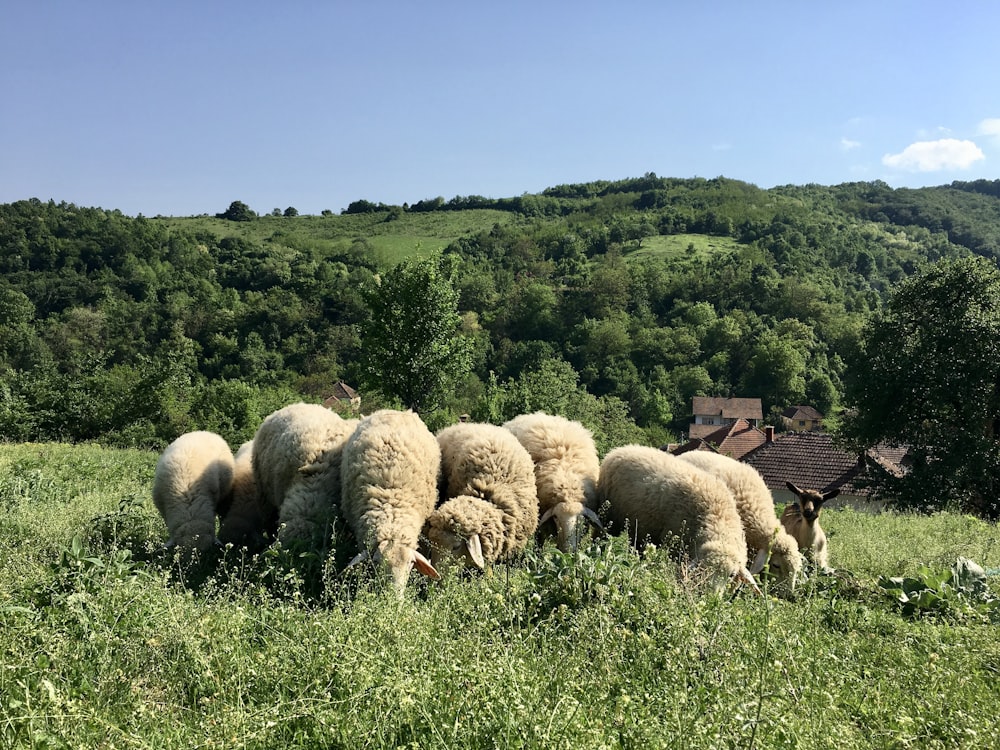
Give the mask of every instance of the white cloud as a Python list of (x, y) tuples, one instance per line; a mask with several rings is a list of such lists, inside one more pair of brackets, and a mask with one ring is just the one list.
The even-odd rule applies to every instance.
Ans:
[(885, 154), (881, 162), (888, 167), (918, 172), (927, 172), (967, 168), (975, 162), (986, 158), (981, 149), (972, 141), (947, 138), (934, 141), (919, 141), (911, 144), (898, 154)]
[(991, 118), (989, 119), (985, 119), (979, 123), (977, 130), (977, 135), (982, 135), (996, 137), (1000, 137), (1000, 118)]
[(861, 143), (858, 141), (849, 139), (843, 136), (840, 141), (840, 146), (842, 150), (846, 152), (860, 147)]

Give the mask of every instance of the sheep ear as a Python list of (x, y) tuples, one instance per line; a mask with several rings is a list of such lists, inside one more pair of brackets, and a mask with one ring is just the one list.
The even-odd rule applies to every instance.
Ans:
[(598, 516), (591, 508), (584, 507), (582, 513), (583, 517), (596, 527), (598, 530), (603, 531), (604, 529)]
[(418, 551), (413, 550), (413, 564), (417, 571), (426, 576), (438, 581), (441, 576), (428, 559)]
[(753, 576), (748, 569), (744, 567), (736, 573), (734, 577), (738, 582), (747, 584), (752, 588), (757, 595), (763, 596), (763, 592), (762, 592)]
[(539, 520), (538, 526), (541, 526), (554, 516), (555, 506), (547, 510), (542, 516)]
[(475, 565), (481, 570), (485, 570), (485, 563), (483, 555), (480, 536), (475, 534), (466, 541), (466, 545), (470, 558)]
[(750, 573), (755, 575), (761, 572), (765, 567), (768, 557), (768, 549), (760, 549), (757, 553), (755, 558), (749, 569)]

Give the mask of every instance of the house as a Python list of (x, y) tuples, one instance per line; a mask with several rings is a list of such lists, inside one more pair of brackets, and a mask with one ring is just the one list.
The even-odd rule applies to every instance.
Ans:
[(330, 408), (335, 407), (342, 408), (346, 408), (354, 412), (360, 412), (361, 404), (361, 397), (353, 388), (342, 381), (338, 380), (333, 385), (331, 389), (332, 394), (323, 401), (323, 406)]
[(823, 415), (811, 406), (805, 405), (797, 405), (786, 408), (782, 413), (781, 418), (785, 429), (791, 431), (802, 431), (823, 430)]
[(796, 497), (787, 488), (785, 483), (790, 482), (803, 489), (813, 489), (823, 492), (838, 489), (840, 494), (827, 507), (850, 506), (858, 509), (881, 510), (881, 504), (870, 500), (865, 480), (875, 472), (889, 472), (898, 476), (905, 470), (903, 460), (905, 450), (882, 448), (873, 449), (860, 456), (849, 454), (834, 445), (832, 436), (827, 433), (814, 431), (788, 432), (775, 436), (768, 427), (767, 440), (761, 445), (743, 456), (742, 461), (756, 469), (763, 477), (777, 503), (788, 503)]
[(765, 432), (752, 425), (744, 418), (740, 417), (730, 424), (719, 427), (703, 437), (693, 437), (683, 444), (671, 450), (675, 454), (679, 454), (694, 450), (711, 450), (738, 460), (742, 459), (744, 455), (766, 442), (767, 438)]
[(761, 399), (755, 398), (692, 397), (693, 422), (689, 426), (689, 439), (704, 438), (724, 425), (731, 425), (741, 418), (745, 420), (753, 427), (758, 427), (763, 417)]

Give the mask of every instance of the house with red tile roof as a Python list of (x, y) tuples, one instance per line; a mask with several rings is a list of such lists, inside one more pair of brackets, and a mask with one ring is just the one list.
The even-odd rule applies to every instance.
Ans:
[(703, 437), (693, 437), (687, 442), (671, 450), (675, 454), (679, 454), (694, 450), (710, 450), (740, 460), (744, 455), (763, 444), (767, 441), (767, 433), (751, 424), (745, 419), (741, 417), (732, 423), (718, 428)]
[(688, 438), (703, 438), (724, 426), (731, 425), (739, 419), (745, 419), (752, 427), (758, 427), (763, 418), (761, 399), (754, 398), (693, 397), (692, 402), (693, 421), (689, 426)]
[(823, 415), (817, 411), (814, 407), (807, 405), (795, 405), (787, 408), (781, 413), (781, 418), (785, 429), (791, 431), (823, 430)]
[(803, 489), (809, 488), (824, 492), (837, 489), (841, 494), (829, 503), (829, 507), (848, 505), (859, 508), (871, 509), (875, 507), (870, 499), (865, 480), (875, 472), (890, 472), (898, 475), (905, 470), (904, 450), (883, 448), (874, 449), (861, 456), (849, 454), (834, 445), (832, 436), (827, 433), (814, 431), (780, 433), (744, 455), (742, 461), (753, 467), (762, 475), (776, 502), (787, 503), (794, 499), (794, 495), (788, 490), (785, 483), (790, 482)]
[(333, 385), (331, 389), (331, 395), (323, 401), (323, 406), (328, 408), (335, 407), (343, 407), (355, 412), (360, 411), (361, 403), (361, 398), (357, 391), (347, 384), (338, 379)]

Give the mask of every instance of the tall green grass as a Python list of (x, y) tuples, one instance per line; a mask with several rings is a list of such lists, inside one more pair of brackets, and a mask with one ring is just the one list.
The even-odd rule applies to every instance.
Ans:
[(518, 563), (478, 576), (452, 574), (435, 585), (414, 579), (402, 601), (366, 570), (344, 572), (325, 561), (271, 552), (251, 561), (232, 549), (186, 565), (159, 550), (166, 532), (148, 497), (156, 454), (85, 446), (0, 444), (0, 747), (230, 748), (458, 748), (981, 748), (995, 746), (996, 707), (1000, 698), (1000, 636), (995, 622), (960, 610), (908, 619), (877, 585), (877, 578), (970, 557), (988, 569), (1000, 566), (997, 528), (968, 517), (945, 514), (923, 517), (824, 510), (836, 575), (814, 577), (793, 597), (709, 596), (683, 582), (678, 565), (662, 550), (638, 557), (617, 539), (601, 541), (572, 557), (543, 546)]

